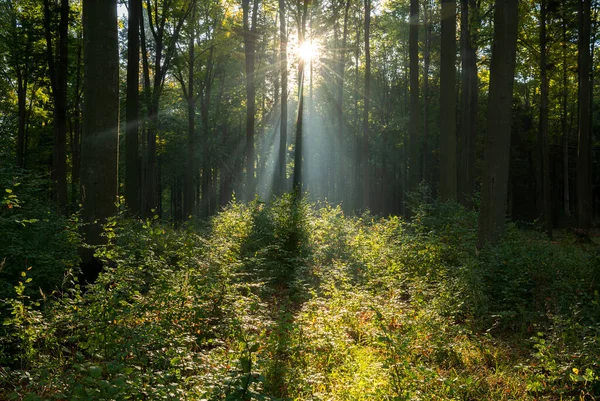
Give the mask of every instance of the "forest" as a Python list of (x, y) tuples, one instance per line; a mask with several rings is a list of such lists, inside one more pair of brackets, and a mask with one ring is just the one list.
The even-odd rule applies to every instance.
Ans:
[(324, 400), (600, 400), (600, 51), (600, 1), (589, 0), (0, 0), (0, 400)]

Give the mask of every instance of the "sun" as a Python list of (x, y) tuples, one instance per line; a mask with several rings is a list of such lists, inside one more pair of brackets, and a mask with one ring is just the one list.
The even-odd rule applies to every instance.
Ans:
[(306, 41), (298, 48), (297, 52), (299, 57), (303, 59), (306, 63), (318, 57), (319, 51), (318, 47), (315, 43), (310, 41)]

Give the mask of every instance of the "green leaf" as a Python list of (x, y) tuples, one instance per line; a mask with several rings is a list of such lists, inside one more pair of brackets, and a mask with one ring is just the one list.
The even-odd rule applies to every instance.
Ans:
[(242, 370), (245, 373), (250, 373), (251, 369), (251, 362), (249, 358), (245, 357), (241, 358), (240, 357), (240, 362)]
[(100, 367), (96, 366), (91, 366), (89, 369), (89, 371), (90, 377), (94, 378), (98, 378), (101, 377), (102, 373), (102, 369)]

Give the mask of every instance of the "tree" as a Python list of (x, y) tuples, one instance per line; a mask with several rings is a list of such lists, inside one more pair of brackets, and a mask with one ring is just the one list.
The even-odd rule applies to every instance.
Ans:
[(363, 176), (362, 180), (363, 188), (363, 208), (370, 208), (370, 194), (371, 188), (369, 163), (370, 115), (371, 81), (371, 56), (370, 45), (371, 5), (371, 0), (364, 0), (365, 15), (364, 22), (365, 51), (364, 104), (362, 150), (362, 170)]
[(430, 172), (429, 141), (429, 96), (430, 92), (429, 87), (429, 79), (431, 59), (432, 35), (433, 27), (431, 21), (431, 9), (430, 0), (425, 0), (424, 3), (425, 7), (423, 9), (423, 25), (425, 29), (424, 41), (423, 58), (423, 134), (421, 156), (421, 177), (427, 182), (431, 182)]
[(578, 92), (579, 124), (577, 154), (577, 210), (578, 222), (577, 227), (581, 236), (588, 237), (592, 219), (592, 143), (591, 120), (590, 48), (591, 22), (591, 0), (580, 0), (578, 14), (579, 18), (578, 61), (578, 73), (579, 81)]
[(548, 143), (548, 98), (549, 86), (547, 72), (547, 39), (546, 31), (547, 9), (547, 0), (541, 0), (540, 9), (540, 36), (539, 40), (540, 48), (540, 78), (541, 94), (539, 116), (538, 144), (540, 157), (541, 170), (542, 204), (545, 229), (549, 238), (552, 238), (552, 214), (551, 201), (550, 178), (550, 167)]
[(277, 180), (280, 193), (285, 192), (286, 186), (286, 164), (287, 142), (288, 104), (288, 69), (287, 46), (286, 5), (284, 0), (279, 0), (280, 37), (281, 82), (281, 115), (280, 128), (279, 147), (277, 171), (278, 178)]
[(456, 6), (456, 0), (442, 0), (441, 47), (440, 84), (440, 194), (441, 200), (457, 200), (457, 169), (456, 128)]
[(68, 69), (68, 42), (69, 0), (60, 0), (60, 13), (58, 47), (58, 55), (54, 52), (52, 24), (52, 17), (53, 11), (50, 7), (50, 0), (44, 0), (44, 20), (47, 61), (54, 107), (54, 127), (52, 169), (51, 177), (54, 183), (53, 198), (60, 209), (65, 209), (67, 202), (67, 167), (66, 163), (67, 117), (67, 91)]
[(474, 44), (472, 24), (473, 19), (471, 13), (477, 10), (477, 2), (473, 0), (461, 0), (461, 62), (462, 66), (461, 73), (461, 101), (460, 130), (458, 136), (458, 173), (457, 177), (458, 199), (464, 206), (469, 206), (471, 197), (473, 193), (475, 180), (475, 163), (476, 159), (475, 150), (477, 130), (477, 115), (478, 81), (476, 52)]
[(418, 131), (419, 129), (419, 116), (420, 112), (419, 101), (419, 60), (418, 43), (419, 21), (419, 0), (410, 0), (410, 19), (409, 42), (409, 58), (410, 80), (410, 111), (409, 134), (409, 144), (410, 148), (409, 157), (410, 161), (408, 186), (410, 190), (416, 190), (419, 180), (419, 166), (420, 162), (419, 157), (420, 148)]
[[(93, 245), (101, 244), (106, 240), (101, 235), (103, 223), (116, 212), (118, 164), (119, 83), (118, 79), (119, 65), (117, 18), (116, 0), (83, 0), (84, 70), (84, 99), (81, 174), (82, 219), (84, 223), (83, 234), (87, 243)], [(92, 250), (85, 250), (83, 257), (84, 268), (83, 272), (85, 280), (94, 281), (100, 270), (100, 265), (93, 260)]]
[[(295, 145), (294, 164), (292, 190), (293, 190), (298, 200), (302, 194), (302, 175), (303, 153), (303, 125), (304, 103), (304, 94), (305, 60), (300, 56), (298, 68), (298, 108), (295, 135)], [(299, 48), (303, 47), (306, 37), (306, 21), (309, 1), (305, 1), (298, 5), (298, 12), (299, 16), (298, 23), (298, 40)]]
[(20, 167), (26, 168), (28, 108), (27, 101), (31, 100), (32, 94), (35, 90), (35, 83), (39, 78), (43, 69), (40, 62), (42, 50), (40, 42), (44, 34), (40, 28), (41, 22), (37, 17), (42, 14), (38, 11), (39, 4), (32, 1), (24, 1), (8, 0), (0, 3), (1, 20), (0, 45), (3, 62), (7, 65), (2, 67), (3, 73), (9, 75), (7, 81), (17, 94), (17, 119), (16, 164)]
[(480, 210), (479, 214), (478, 245), (480, 247), (497, 242), (503, 232), (505, 223), (508, 174), (510, 155), (510, 141), (512, 117), (512, 105), (518, 23), (518, 0), (497, 0), (495, 4), (494, 21), (494, 36), (490, 74), (490, 84), (488, 101), (487, 124), (487, 134), (485, 147)]
[(140, 91), (139, 93), (140, 79), (140, 19), (142, 12), (142, 4), (140, 0), (129, 0), (129, 5), (127, 25), (127, 95), (125, 107), (126, 111), (125, 120), (125, 201), (130, 212), (134, 216), (140, 214), (140, 191), (141, 187), (140, 166), (139, 145)]
[(140, 40), (140, 20), (142, 12), (142, 5), (140, 0), (129, 0), (128, 15), (128, 25), (127, 38), (128, 42), (127, 63), (127, 82), (126, 105), (126, 139), (125, 178), (125, 200), (131, 214), (135, 216), (140, 213), (141, 202), (140, 198), (141, 182), (139, 148), (139, 66), (140, 59), (139, 54)]
[(561, 108), (561, 124), (562, 136), (563, 158), (563, 211), (567, 219), (571, 217), (570, 200), (569, 160), (569, 143), (568, 114), (568, 88), (567, 37), (567, 4), (566, 0), (562, 0), (561, 5), (561, 29), (562, 43), (561, 47), (562, 53), (562, 85)]
[[(142, 54), (144, 81), (144, 94), (148, 119), (146, 130), (146, 141), (147, 145), (145, 159), (144, 194), (142, 200), (142, 212), (145, 217), (150, 217), (156, 209), (160, 206), (158, 166), (157, 153), (157, 136), (159, 128), (159, 114), (160, 100), (163, 91), (165, 80), (175, 54), (182, 26), (190, 11), (192, 3), (188, 2), (181, 4), (172, 0), (146, 0), (147, 21), (151, 33), (154, 61), (151, 69), (148, 54), (149, 44), (146, 39), (144, 19), (140, 19), (141, 29)], [(153, 73), (151, 84), (150, 78), (150, 69)]]
[(252, 0), (252, 14), (250, 18), (250, 4), (251, 0), (242, 0), (243, 20), (243, 31), (245, 58), (246, 90), (247, 105), (246, 112), (246, 145), (245, 149), (246, 165), (246, 193), (247, 199), (252, 199), (255, 189), (255, 170), (254, 166), (255, 160), (254, 146), (255, 126), (256, 100), (255, 71), (255, 66), (256, 56), (255, 52), (257, 36), (258, 12), (259, 0)]

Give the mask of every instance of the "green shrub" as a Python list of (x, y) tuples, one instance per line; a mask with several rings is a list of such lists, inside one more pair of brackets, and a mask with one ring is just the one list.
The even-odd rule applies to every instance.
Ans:
[(45, 189), (48, 185), (47, 181), (39, 177), (13, 167), (0, 167), (0, 298), (14, 297), (15, 293), (13, 287), (19, 282), (21, 271), (31, 269), (27, 276), (33, 280), (26, 290), (29, 296), (40, 297), (40, 290), (46, 294), (61, 286), (67, 271), (78, 268), (79, 258), (77, 251), (80, 242), (77, 216), (66, 218), (47, 205)]

